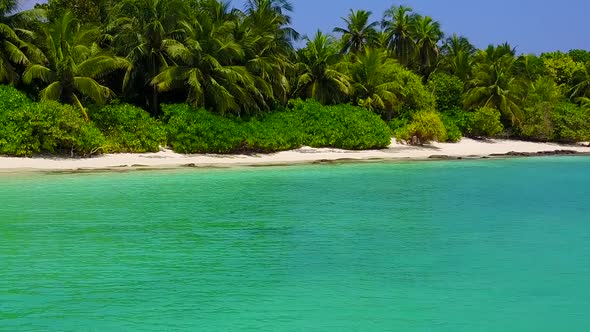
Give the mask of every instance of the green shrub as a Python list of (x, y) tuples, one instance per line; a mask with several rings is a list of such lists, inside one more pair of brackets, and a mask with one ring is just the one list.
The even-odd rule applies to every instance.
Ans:
[(554, 135), (554, 128), (553, 123), (555, 111), (553, 105), (546, 103), (541, 103), (524, 109), (524, 120), (520, 128), (520, 135), (523, 137), (535, 140), (546, 141), (550, 140)]
[(441, 142), (445, 142), (447, 139), (447, 132), (439, 114), (434, 111), (420, 111), (413, 114), (411, 122), (407, 125), (401, 128), (396, 131), (396, 137), (405, 140), (410, 140), (415, 136), (419, 139), (420, 143), (424, 143), (435, 140)]
[(573, 49), (568, 52), (568, 55), (576, 62), (581, 63), (585, 63), (583, 64), (590, 62), (590, 52), (586, 50), (578, 49)]
[(160, 145), (164, 143), (166, 134), (164, 128), (145, 111), (143, 109), (127, 104), (113, 104), (104, 107), (91, 110), (90, 115), (91, 119), (103, 133), (107, 141), (104, 151), (113, 153), (118, 152), (140, 153), (145, 152), (157, 152)]
[(34, 103), (24, 93), (11, 86), (5, 85), (0, 85), (0, 118), (5, 112), (11, 111), (24, 105)]
[(464, 83), (458, 77), (442, 73), (436, 73), (430, 76), (427, 87), (429, 91), (432, 91), (436, 99), (436, 107), (439, 112), (448, 112), (462, 107), (463, 103)]
[(84, 156), (97, 153), (105, 143), (105, 139), (97, 128), (93, 124), (84, 122), (78, 110), (69, 105), (63, 105), (56, 102), (44, 102), (42, 103), (26, 103), (9, 111), (4, 111), (0, 117), (0, 154), (20, 156), (29, 156), (40, 153), (65, 153)]
[(221, 116), (213, 114), (203, 109), (195, 109), (186, 104), (174, 104), (170, 105), (162, 105), (162, 110), (167, 121), (166, 128), (167, 132), (168, 144), (176, 151), (182, 153), (226, 153), (237, 152), (243, 148), (242, 144), (245, 140), (245, 132), (239, 121), (235, 119)]
[(392, 135), (397, 137), (400, 136), (395, 133), (399, 132), (402, 128), (404, 128), (407, 126), (411, 119), (411, 117), (405, 116), (401, 116), (395, 118), (388, 122), (388, 125), (391, 131)]
[(302, 120), (300, 116), (294, 112), (287, 110), (268, 114), (259, 119), (253, 119), (246, 124), (246, 144), (248, 150), (266, 152), (280, 151), (294, 149), (301, 147), (304, 141), (304, 135), (302, 125)]
[(304, 101), (296, 100), (291, 102), (292, 109), (302, 120), (302, 125), (304, 136), (304, 144), (314, 147), (330, 147), (354, 150), (381, 148), (387, 147), (391, 141), (390, 130), (385, 122), (377, 115), (364, 108), (348, 105), (324, 106), (317, 102), (312, 100)]
[(422, 77), (401, 65), (397, 65), (393, 66), (388, 66), (386, 71), (383, 75), (384, 81), (393, 83), (400, 86), (401, 90), (399, 94), (400, 100), (400, 105), (396, 112), (398, 115), (409, 110), (434, 110), (436, 106), (435, 95), (422, 83)]
[(489, 107), (482, 107), (473, 112), (468, 114), (466, 119), (465, 132), (471, 137), (494, 137), (501, 133), (504, 129), (500, 119), (501, 115), (497, 109)]
[(552, 140), (562, 142), (570, 143), (590, 140), (590, 109), (580, 107), (574, 104), (568, 103), (560, 103), (555, 109), (552, 118), (554, 129)]
[(456, 108), (446, 112), (443, 116), (443, 121), (447, 121), (444, 119), (447, 119), (455, 124), (461, 132), (462, 133), (466, 133), (467, 131), (467, 124), (469, 116), (472, 113), (466, 111), (461, 108)]
[(291, 101), (291, 108), (251, 119), (247, 122), (232, 118), (215, 115), (202, 109), (194, 109), (185, 104), (163, 105), (164, 118), (167, 122), (166, 126), (169, 145), (176, 151), (182, 153), (228, 153), (241, 151), (270, 152), (293, 149), (305, 145), (316, 147), (332, 147), (346, 149), (361, 149), (382, 148), (390, 145), (390, 130), (379, 116), (363, 108), (348, 105), (324, 106), (314, 101)]
[(447, 136), (447, 141), (450, 142), (457, 142), (461, 140), (462, 138), (462, 134), (461, 130), (458, 125), (455, 117), (454, 117), (450, 115), (444, 114), (440, 117), (446, 130)]

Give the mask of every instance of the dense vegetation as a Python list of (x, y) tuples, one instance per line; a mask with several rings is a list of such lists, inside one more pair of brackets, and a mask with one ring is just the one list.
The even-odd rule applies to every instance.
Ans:
[[(184, 153), (270, 152), (294, 148), (304, 145), (353, 149), (383, 148), (389, 144), (390, 134), (408, 141), (458, 141), (463, 137), (510, 137), (533, 140), (568, 142), (590, 140), (590, 53), (583, 50), (520, 56), (508, 43), (477, 50), (466, 38), (456, 35), (445, 36), (438, 21), (403, 6), (393, 6), (377, 21), (369, 11), (351, 10), (332, 34), (319, 31), (314, 36), (301, 36), (291, 28), (292, 4), (287, 0), (247, 0), (244, 9), (232, 8), (228, 2), (217, 0), (52, 0), (27, 11), (15, 13), (19, 0), (0, 0), (0, 154), (29, 155), (40, 153), (64, 153), (81, 156), (107, 152), (152, 152), (165, 145)], [(303, 48), (295, 49), (296, 40), (303, 39)]]

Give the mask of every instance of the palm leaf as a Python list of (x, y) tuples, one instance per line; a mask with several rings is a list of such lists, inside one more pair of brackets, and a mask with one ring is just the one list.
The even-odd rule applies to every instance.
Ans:
[(54, 82), (50, 84), (40, 92), (40, 99), (44, 101), (51, 100), (55, 100), (55, 101), (59, 100), (62, 94), (63, 88), (61, 82)]
[(34, 80), (39, 80), (45, 83), (52, 83), (55, 79), (55, 73), (49, 68), (42, 65), (37, 64), (33, 64), (28, 66), (23, 74), (23, 80), (26, 84), (30, 84)]
[(29, 60), (22, 50), (21, 50), (16, 46), (12, 43), (8, 41), (4, 41), (3, 50), (13, 63), (15, 63), (23, 65), (27, 65), (29, 64)]
[(161, 92), (171, 90), (175, 88), (185, 80), (186, 80), (190, 72), (191, 71), (184, 67), (172, 66), (174, 67), (169, 67), (153, 78), (150, 84), (154, 86)]
[(116, 70), (125, 69), (130, 68), (130, 63), (127, 59), (119, 57), (115, 57), (108, 55), (101, 55), (92, 57), (85, 61), (79, 64), (77, 68), (77, 75), (89, 77), (93, 78), (97, 78), (102, 77)]
[(101, 85), (93, 79), (88, 77), (73, 77), (73, 83), (74, 87), (83, 94), (89, 97), (94, 101), (99, 104), (104, 104), (107, 100), (113, 96), (113, 92), (107, 87)]
[(84, 107), (83, 106), (80, 101), (76, 94), (73, 94), (72, 97), (74, 105), (79, 109), (84, 120), (87, 122), (89, 121), (89, 117), (87, 111), (88, 110)]

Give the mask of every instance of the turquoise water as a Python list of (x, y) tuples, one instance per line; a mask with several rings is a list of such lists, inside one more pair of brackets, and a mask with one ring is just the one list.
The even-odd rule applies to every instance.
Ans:
[(153, 171), (124, 173), (0, 175), (0, 331), (590, 331), (590, 157), (482, 161), (354, 164), (218, 170)]

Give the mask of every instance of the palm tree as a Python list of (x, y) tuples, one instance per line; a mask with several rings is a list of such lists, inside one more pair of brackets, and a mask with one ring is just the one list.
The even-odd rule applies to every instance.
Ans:
[(292, 3), (288, 0), (246, 0), (246, 7), (248, 12), (264, 10), (269, 10), (278, 15), (286, 17), (286, 23), (290, 24), (291, 18), (286, 14), (293, 11), (293, 7)]
[(246, 113), (254, 113), (262, 109), (268, 109), (267, 100), (272, 97), (272, 89), (269, 83), (257, 76), (252, 74), (245, 66), (237, 64), (244, 61), (245, 53), (243, 48), (233, 40), (231, 32), (234, 27), (233, 21), (215, 22), (208, 16), (201, 16), (180, 22), (184, 37), (181, 43), (170, 41), (166, 44), (166, 54), (178, 64), (166, 68), (158, 75), (153, 78), (152, 83), (160, 92), (188, 86), (188, 101), (196, 106), (203, 106), (214, 110), (222, 114), (229, 112), (240, 115), (242, 111)]
[(7, 83), (14, 84), (18, 82), (20, 78), (18, 73), (17, 66), (25, 66), (29, 64), (29, 60), (20, 47), (20, 39), (12, 28), (4, 23), (0, 23), (0, 83)]
[(271, 84), (274, 98), (267, 102), (285, 105), (288, 100), (290, 89), (288, 74), (294, 70), (292, 60), (295, 54), (292, 42), (299, 38), (299, 34), (289, 26), (292, 19), (287, 15), (293, 9), (289, 1), (281, 1), (257, 0), (259, 1), (248, 1), (245, 18), (236, 20), (236, 28), (233, 32), (235, 41), (241, 45), (245, 53), (243, 65), (251, 72)]
[(563, 100), (563, 95), (560, 88), (553, 79), (547, 76), (539, 76), (537, 79), (529, 84), (526, 99), (525, 115), (521, 131), (524, 136), (533, 137), (536, 139), (549, 140), (553, 136), (554, 128), (554, 115), (556, 105)]
[(391, 120), (395, 108), (399, 103), (398, 95), (402, 89), (398, 82), (391, 82), (387, 79), (390, 67), (396, 65), (396, 61), (390, 58), (381, 50), (367, 50), (356, 58), (356, 61), (349, 68), (350, 75), (352, 82), (354, 103), (376, 112), (383, 114), (387, 120)]
[(204, 15), (208, 15), (208, 18), (217, 23), (221, 23), (225, 21), (232, 21), (237, 20), (237, 17), (244, 13), (236, 9), (232, 8), (230, 0), (193, 0), (188, 2), (188, 10), (193, 12), (193, 14)]
[(453, 34), (454, 35), (446, 39), (442, 46), (441, 51), (442, 57), (440, 66), (450, 74), (458, 77), (465, 82), (470, 78), (472, 66), (472, 57), (476, 51), (475, 47), (469, 42), (467, 38)]
[(423, 75), (426, 77), (432, 72), (438, 61), (439, 53), (438, 42), (444, 37), (440, 27), (440, 23), (435, 21), (429, 16), (415, 16), (412, 32), (415, 41), (416, 59)]
[(335, 40), (330, 36), (322, 33), (318, 31), (313, 39), (306, 38), (307, 43), (305, 48), (301, 49), (299, 53), (299, 65), (301, 73), (298, 78), (295, 94), (305, 98), (313, 98), (323, 104), (327, 104), (336, 103), (343, 100), (350, 92), (350, 78), (335, 68), (341, 57), (338, 52)]
[(578, 102), (582, 100), (581, 98), (590, 98), (590, 64), (587, 62), (585, 66), (577, 70), (573, 73), (572, 78), (570, 84), (572, 86), (569, 92), (569, 97), (574, 101)]
[(350, 52), (357, 53), (363, 52), (377, 37), (376, 27), (378, 26), (379, 22), (369, 22), (371, 12), (360, 10), (355, 11), (351, 9), (348, 18), (342, 18), (346, 24), (346, 28), (336, 27), (333, 32), (342, 33), (342, 48), (341, 53), (345, 54)]
[(388, 46), (400, 63), (406, 66), (408, 65), (413, 57), (415, 48), (415, 44), (412, 32), (414, 21), (417, 15), (411, 12), (413, 8), (401, 6), (393, 6), (385, 12), (383, 21), (381, 22), (382, 27), (389, 37), (389, 41)]
[(24, 25), (41, 16), (43, 11), (33, 10), (12, 14), (17, 9), (18, 1), (14, 0), (0, 0), (0, 83), (16, 84), (20, 79), (19, 70), (29, 65), (32, 57), (34, 61), (39, 52), (37, 48), (25, 39), (18, 35), (18, 33), (25, 35), (32, 35), (30, 31), (23, 29)]
[(373, 40), (373, 47), (375, 48), (387, 50), (389, 46), (389, 35), (384, 31), (381, 30), (377, 31), (374, 39)]
[(468, 54), (472, 56), (476, 53), (476, 49), (469, 41), (466, 37), (457, 35), (458, 34), (454, 34), (445, 40), (441, 49), (443, 55), (449, 55), (453, 56), (463, 52)]
[(542, 103), (548, 104), (554, 106), (563, 99), (563, 95), (560, 88), (551, 77), (545, 76), (541, 76), (534, 81), (529, 84), (527, 96), (527, 104), (532, 105)]
[(488, 45), (487, 49), (477, 52), (474, 56), (474, 60), (476, 63), (483, 64), (483, 63), (492, 64), (496, 63), (504, 58), (508, 57), (513, 59), (515, 57), (516, 51), (512, 46), (507, 43), (504, 43), (496, 46), (492, 45)]
[(56, 100), (73, 104), (80, 109), (84, 118), (88, 119), (86, 110), (82, 105), (80, 97), (85, 96), (100, 104), (104, 103), (113, 96), (112, 90), (95, 80), (115, 70), (127, 68), (129, 64), (125, 59), (113, 56), (100, 50), (94, 42), (100, 33), (97, 29), (83, 30), (78, 20), (70, 12), (66, 12), (59, 20), (41, 30), (41, 38), (39, 42), (39, 48), (43, 51), (44, 57), (42, 63), (29, 65), (23, 75), (23, 81), (28, 84), (37, 81), (41, 82), (44, 86), (40, 93), (41, 100)]
[(0, 0), (0, 17), (4, 17), (8, 14), (12, 13), (13, 11), (17, 9), (18, 4), (18, 0)]
[[(478, 63), (475, 68), (475, 73), (473, 78), (469, 83), (470, 87), (465, 99), (464, 106), (468, 109), (474, 109), (485, 106), (493, 107), (499, 110), (503, 115), (505, 124), (516, 126), (520, 125), (523, 117), (522, 111), (520, 94), (521, 90), (519, 83), (515, 78), (512, 72), (515, 59), (510, 53), (506, 53), (499, 58), (489, 62)], [(485, 55), (479, 53), (479, 58), (485, 58)], [(491, 52), (490, 55), (497, 55), (497, 52)]]
[(166, 57), (166, 45), (179, 37), (178, 23), (183, 17), (185, 7), (183, 1), (179, 0), (124, 0), (112, 9), (115, 17), (111, 25), (111, 29), (114, 34), (113, 45), (118, 54), (127, 58), (131, 64), (124, 77), (124, 91), (129, 94), (134, 92), (145, 98), (145, 104), (151, 111), (152, 115), (157, 115), (159, 111), (159, 98), (157, 88), (151, 84), (154, 77), (160, 73), (162, 69), (167, 67), (169, 61)]
[(276, 38), (275, 43), (282, 48), (293, 50), (292, 42), (297, 41), (300, 37), (298, 32), (291, 27), (291, 18), (288, 14), (293, 11), (293, 6), (289, 0), (246, 0), (246, 14), (251, 25), (258, 31), (273, 32)]
[(545, 75), (545, 66), (543, 60), (539, 57), (533, 54), (519, 56), (515, 63), (515, 75), (531, 82), (533, 82), (540, 77)]

